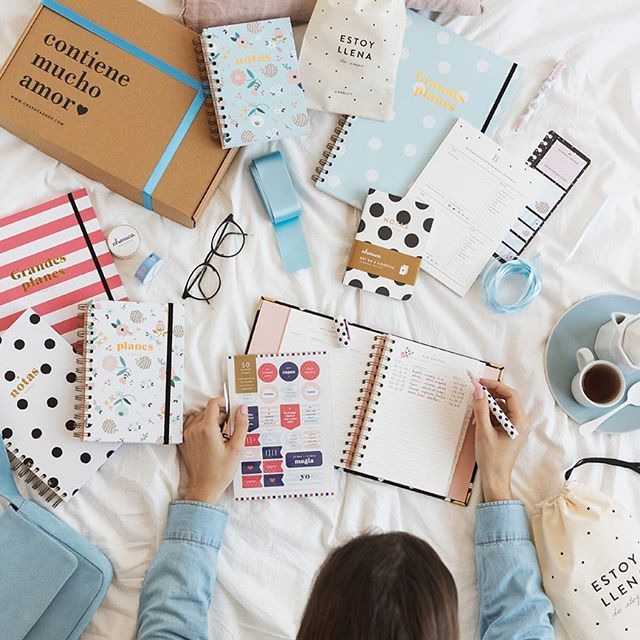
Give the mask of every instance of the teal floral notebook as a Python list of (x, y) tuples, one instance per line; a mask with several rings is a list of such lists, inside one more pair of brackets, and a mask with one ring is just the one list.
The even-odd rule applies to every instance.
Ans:
[(238, 147), (253, 143), (303, 135), (310, 130), (290, 18), (274, 19), (205, 29), (200, 37), (205, 70), (211, 89), (218, 130), (224, 148)]

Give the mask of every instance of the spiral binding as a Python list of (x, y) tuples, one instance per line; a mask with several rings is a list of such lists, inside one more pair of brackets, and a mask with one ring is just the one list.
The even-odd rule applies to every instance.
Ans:
[(46, 474), (42, 472), (39, 467), (33, 467), (33, 460), (20, 453), (19, 449), (12, 447), (11, 442), (6, 442), (11, 468), (26, 483), (32, 486), (45, 501), (47, 503), (51, 503), (53, 508), (57, 507), (63, 500), (67, 496), (66, 492), (61, 492), (59, 485), (52, 485), (48, 484)]
[(548, 146), (557, 139), (557, 135), (554, 131), (550, 131), (540, 143), (537, 148), (533, 151), (531, 156), (527, 159), (527, 164), (532, 167), (535, 167), (541, 156)]
[(336, 157), (336, 151), (340, 151), (340, 145), (344, 143), (345, 139), (349, 132), (355, 116), (342, 115), (323, 153), (323, 157), (319, 162), (311, 178), (315, 182), (324, 182), (326, 173), (332, 165), (333, 161)]
[[(212, 94), (217, 90), (213, 89), (222, 82), (216, 77), (211, 76), (218, 76), (218, 70), (210, 67), (216, 67), (215, 60), (209, 63), (203, 49), (204, 45), (203, 40), (203, 36), (197, 36), (193, 41), (201, 83), (206, 97), (205, 102), (205, 107), (210, 134), (214, 141), (220, 141), (220, 131), (228, 126), (223, 122), (226, 118), (225, 114), (220, 115), (219, 111), (224, 110), (224, 106), (220, 105), (219, 110), (214, 102)], [(217, 97), (215, 102), (220, 103), (224, 99)]]
[(362, 381), (354, 412), (345, 443), (346, 448), (342, 450), (343, 458), (339, 461), (348, 469), (361, 467), (372, 425), (383, 386), (384, 386), (390, 359), (389, 354), (393, 352), (394, 339), (387, 335), (375, 336), (364, 377)]
[(90, 438), (90, 434), (85, 428), (90, 426), (89, 402), (92, 398), (91, 394), (93, 377), (91, 373), (93, 360), (93, 350), (88, 342), (88, 335), (92, 326), (91, 320), (94, 316), (90, 302), (78, 305), (82, 322), (81, 327), (77, 333), (82, 341), (82, 350), (77, 354), (76, 363), (75, 404), (74, 404), (76, 428), (73, 435), (84, 440)]

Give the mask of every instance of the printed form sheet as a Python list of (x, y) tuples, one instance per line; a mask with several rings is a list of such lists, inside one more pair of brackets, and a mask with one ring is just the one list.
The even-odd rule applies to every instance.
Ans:
[(433, 227), (432, 234), (422, 265), (423, 269), (461, 296), (466, 294), (523, 209), (537, 185), (538, 177), (535, 171), (503, 149), (494, 141), (464, 121), (459, 119), (407, 193), (413, 199), (430, 204), (438, 211), (437, 222)]

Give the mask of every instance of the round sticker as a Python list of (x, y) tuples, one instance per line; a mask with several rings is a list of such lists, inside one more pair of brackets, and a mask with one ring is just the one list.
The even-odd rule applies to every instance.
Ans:
[(281, 365), (279, 370), (280, 376), (284, 381), (289, 382), (293, 381), (297, 378), (299, 373), (298, 368), (296, 364), (292, 362), (286, 362)]
[(262, 400), (266, 403), (270, 404), (276, 401), (278, 397), (278, 391), (276, 387), (270, 385), (268, 386), (264, 386), (261, 390), (261, 394)]
[(270, 363), (266, 363), (261, 365), (258, 369), (258, 376), (261, 381), (269, 383), (275, 380), (277, 376), (277, 370), (276, 366)]
[(304, 385), (302, 393), (306, 400), (313, 401), (317, 400), (320, 396), (320, 388), (317, 384), (313, 383), (309, 383)]
[(300, 372), (302, 376), (305, 380), (315, 380), (319, 376), (320, 370), (319, 365), (314, 361), (309, 360), (302, 363), (300, 368)]

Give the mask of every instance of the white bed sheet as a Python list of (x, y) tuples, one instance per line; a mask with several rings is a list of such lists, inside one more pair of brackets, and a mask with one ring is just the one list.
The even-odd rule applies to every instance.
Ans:
[[(510, 1), (486, 0), (487, 10), (481, 18), (437, 18), (456, 31), (523, 64), (527, 69), (515, 102), (498, 136), (501, 144), (524, 159), (551, 127), (572, 141), (593, 158), (591, 168), (527, 253), (539, 253), (544, 276), (543, 294), (527, 311), (506, 318), (488, 312), (477, 284), (463, 300), (423, 273), (413, 300), (404, 304), (361, 293), (339, 283), (359, 217), (355, 210), (314, 189), (309, 177), (338, 118), (314, 111), (311, 136), (278, 143), (288, 159), (304, 209), (304, 226), (314, 268), (288, 278), (283, 272), (274, 236), (248, 172), (247, 161), (277, 145), (255, 145), (239, 154), (195, 232), (148, 212), (0, 130), (0, 216), (80, 186), (87, 186), (104, 228), (128, 221), (141, 231), (144, 250), (154, 250), (166, 259), (165, 267), (147, 289), (134, 281), (135, 260), (118, 264), (131, 298), (152, 300), (179, 299), (187, 273), (206, 252), (212, 230), (231, 209), (251, 235), (241, 257), (218, 263), (224, 286), (212, 304), (187, 301), (187, 409), (201, 408), (210, 395), (220, 394), (225, 355), (244, 349), (260, 294), (267, 295), (507, 365), (506, 381), (520, 389), (534, 428), (515, 472), (514, 489), (529, 507), (557, 491), (564, 470), (581, 457), (595, 455), (639, 459), (640, 435), (578, 437), (574, 426), (555, 405), (544, 380), (543, 352), (548, 332), (565, 309), (586, 296), (604, 292), (637, 293), (640, 285), (637, 257), (640, 199), (637, 169), (640, 122), (640, 75), (634, 65), (640, 57), (640, 9), (635, 0), (563, 0)], [(294, 638), (313, 575), (330, 548), (365, 530), (405, 530), (425, 538), (436, 548), (455, 576), (459, 591), (462, 640), (476, 639), (478, 610), (473, 551), (474, 507), (462, 508), (404, 490), (342, 475), (337, 498), (266, 503), (232, 504), (229, 491), (223, 500), (231, 510), (210, 619), (211, 638), (223, 640)], [(116, 572), (107, 598), (83, 636), (84, 640), (134, 638), (139, 590), (147, 568), (161, 540), (169, 502), (177, 496), (180, 467), (175, 447), (124, 446), (71, 502), (55, 512), (108, 553)], [(640, 479), (623, 470), (584, 468), (579, 477), (611, 493), (640, 515)], [(569, 61), (565, 75), (537, 116), (515, 137), (509, 127), (559, 57)], [(6, 57), (36, 6), (36, 0), (0, 0), (0, 58)], [(568, 253), (607, 192), (616, 197), (607, 215), (599, 220), (571, 262), (558, 271), (552, 268)], [(148, 5), (177, 18), (178, 0), (145, 0)]]

